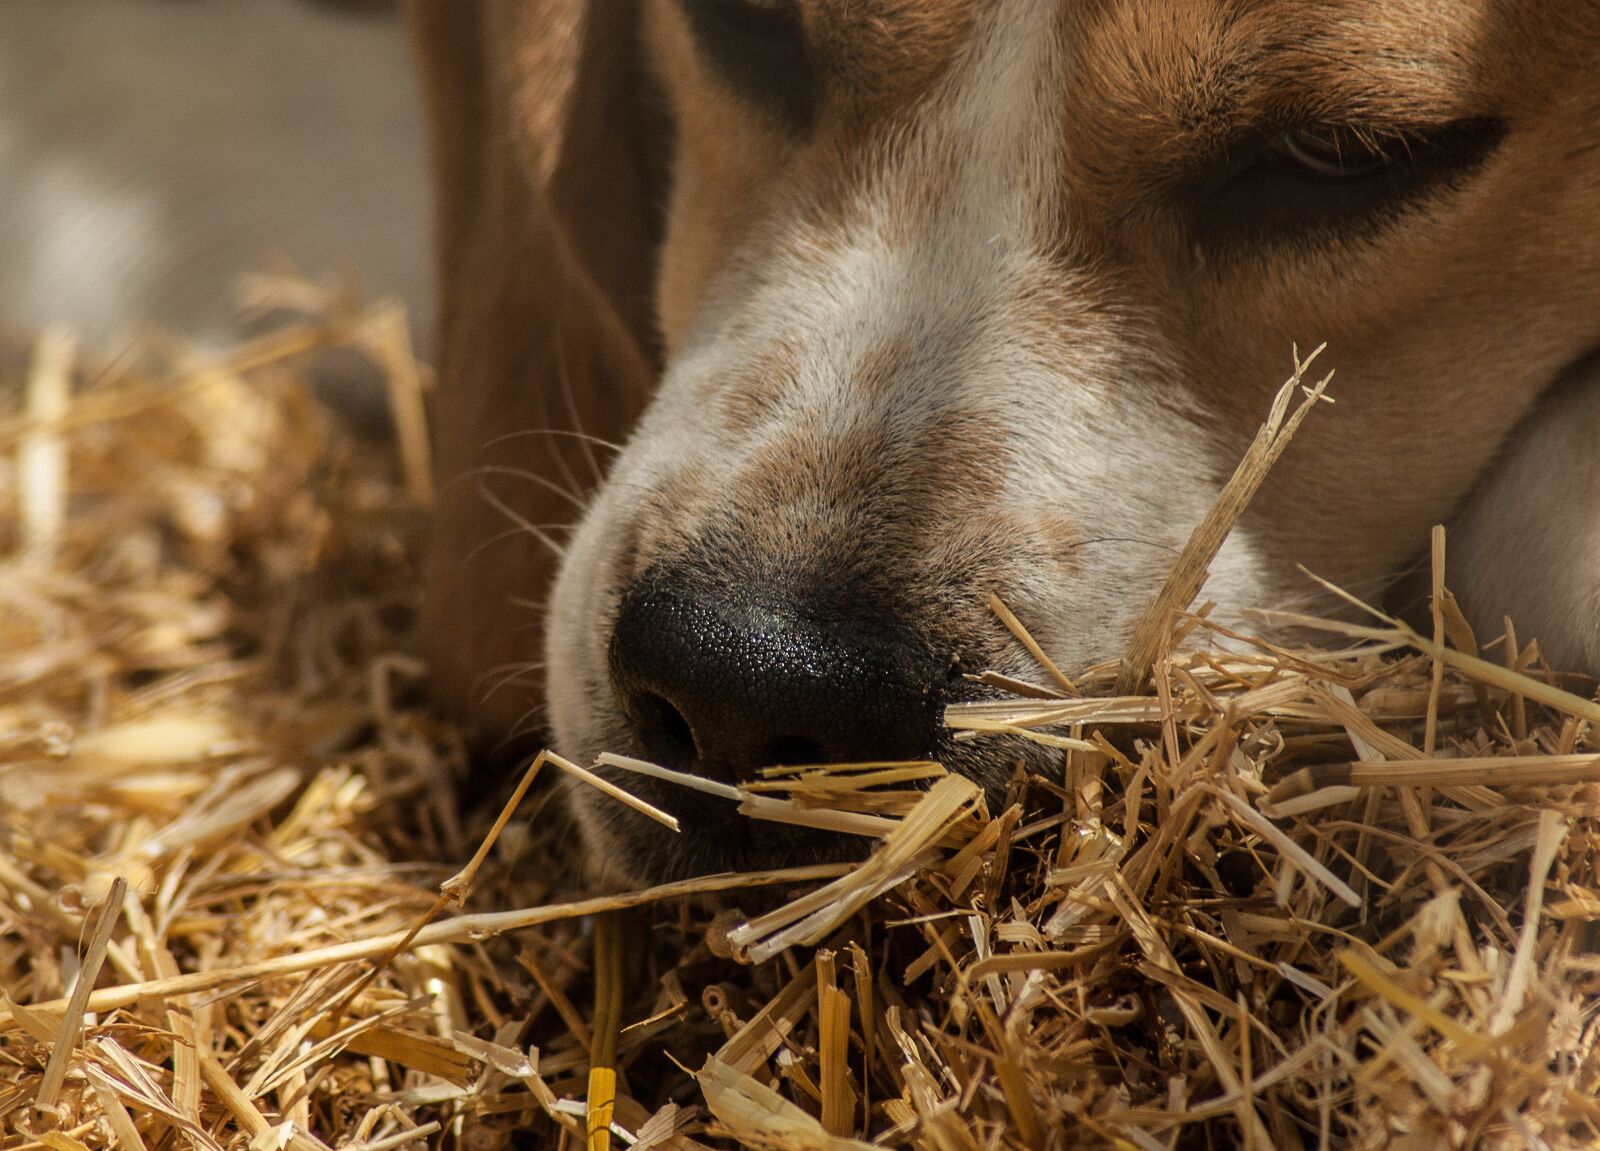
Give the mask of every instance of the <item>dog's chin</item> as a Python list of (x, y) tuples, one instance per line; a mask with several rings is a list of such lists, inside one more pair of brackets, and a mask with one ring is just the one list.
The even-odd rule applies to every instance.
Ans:
[[(601, 768), (599, 773), (617, 786), (678, 820), (678, 832), (582, 785), (569, 793), (569, 802), (581, 829), (585, 846), (584, 868), (593, 881), (612, 888), (649, 886), (724, 874), (751, 874), (820, 864), (861, 862), (878, 846), (875, 839), (741, 816), (732, 801), (615, 769)], [(978, 742), (958, 743), (946, 736), (934, 756), (951, 771), (979, 783), (993, 812), (1005, 801), (1009, 782), (1018, 771), (1052, 777), (1060, 772), (1059, 753), (1018, 737), (1002, 736)], [(772, 901), (754, 893), (737, 893), (737, 901), (748, 907)], [(620, 735), (609, 745), (631, 748), (631, 741)]]
[(816, 864), (856, 862), (866, 858), (875, 842), (866, 838), (751, 819), (738, 815), (729, 801), (675, 789), (668, 794), (633, 786), (629, 790), (676, 817), (681, 828), (677, 832), (598, 795), (581, 794), (574, 796), (586, 842), (590, 873), (611, 884), (634, 886), (663, 884), (722, 874), (751, 874)]

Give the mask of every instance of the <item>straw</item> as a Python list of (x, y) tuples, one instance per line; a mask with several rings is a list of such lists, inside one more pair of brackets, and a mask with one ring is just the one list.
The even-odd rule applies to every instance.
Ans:
[[(1285, 388), (1250, 456), (1146, 613), (1123, 661), (1068, 667), (1001, 604), (995, 632), (1038, 662), (1040, 683), (974, 668), (986, 698), (947, 709), (957, 760), (774, 767), (737, 788), (611, 749), (591, 771), (556, 747), (514, 787), (470, 762), (460, 732), (428, 710), (416, 644), (417, 571), (430, 481), (419, 398), (428, 384), (393, 305), (277, 279), (257, 291), (288, 292), (309, 320), (208, 358), (172, 340), (144, 342), (109, 361), (57, 334), (16, 345), (0, 411), (0, 1149), (128, 1149), (513, 1147), (996, 1148), (1588, 1148), (1600, 1141), (1600, 963), (1592, 956), (1600, 893), (1592, 846), (1600, 832), (1600, 711), (1595, 681), (1545, 668), (1525, 626), (1497, 653), (1466, 626), (1439, 546), (1426, 635), (1339, 592), (1347, 620), (1264, 613), (1242, 630), (1189, 607), (1224, 531), (1306, 408)], [(607, 848), (579, 836), (545, 767), (669, 826), (679, 787), (767, 837), (777, 822), (806, 827), (847, 861), (601, 889), (587, 865)], [(356, 440), (310, 396), (308, 354), (338, 345), (375, 360), (397, 408), (398, 446)], [(1043, 771), (1010, 774), (1018, 738), (1035, 740)], [(956, 769), (971, 756), (996, 766), (982, 789)]]

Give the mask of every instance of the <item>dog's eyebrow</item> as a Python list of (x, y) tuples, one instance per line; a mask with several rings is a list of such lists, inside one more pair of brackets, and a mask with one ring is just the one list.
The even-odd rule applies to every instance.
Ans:
[(1181, 34), (1138, 43), (1127, 29), (1116, 27), (1104, 35), (1109, 52), (1104, 72), (1121, 80), (1121, 90), (1105, 95), (1132, 122), (1167, 119), (1178, 143), (1203, 149), (1250, 132), (1306, 124), (1338, 124), (1377, 134), (1403, 134), (1466, 119), (1485, 118), (1499, 114), (1462, 40), (1474, 31), (1469, 22), (1441, 17), (1435, 34), (1419, 38), (1405, 20), (1384, 15), (1383, 5), (1350, 5), (1351, 11), (1296, 11), (1285, 3), (1281, 16), (1273, 15), (1280, 6), (1243, 7), (1212, 18), (1199, 18)]
[(1376, 74), (1323, 79), (1302, 66), (1274, 60), (1242, 62), (1228, 69), (1226, 79), (1185, 94), (1187, 98), (1167, 105), (1167, 128), (1150, 159), (1153, 171), (1162, 171), (1171, 179), (1186, 179), (1199, 167), (1211, 167), (1230, 154), (1237, 154), (1286, 129), (1337, 126), (1374, 139), (1424, 139), (1465, 123), (1492, 123), (1496, 118), (1484, 109), (1440, 93), (1419, 92)]
[(804, 131), (814, 119), (816, 98), (816, 77), (801, 15), (793, 0), (676, 0), (686, 16), (699, 52), (706, 64), (739, 95), (792, 129)]
[(1262, 57), (1249, 64), (1263, 105), (1276, 110), (1279, 122), (1290, 112), (1303, 121), (1346, 123), (1377, 131), (1404, 132), (1492, 114), (1494, 109), (1482, 105), (1483, 94), (1475, 78), (1463, 66), (1462, 57), (1443, 44), (1388, 44), (1356, 53), (1339, 41), (1311, 39)]

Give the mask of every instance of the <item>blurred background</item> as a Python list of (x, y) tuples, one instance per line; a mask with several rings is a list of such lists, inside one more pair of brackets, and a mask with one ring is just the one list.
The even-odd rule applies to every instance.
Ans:
[(0, 329), (26, 330), (47, 322), (67, 323), (87, 342), (104, 346), (151, 321), (212, 345), (236, 336), (231, 288), (240, 275), (285, 257), (312, 276), (356, 269), (366, 296), (399, 295), (409, 302), (413, 327), (424, 343), (431, 325), (424, 132), (405, 30), (393, 0), (0, 0)]

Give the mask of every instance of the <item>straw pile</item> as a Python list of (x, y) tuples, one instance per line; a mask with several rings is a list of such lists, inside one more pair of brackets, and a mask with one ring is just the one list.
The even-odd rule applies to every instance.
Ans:
[[(326, 315), (206, 364), (159, 344), (98, 364), (54, 332), (2, 362), (0, 435), (0, 1147), (19, 1149), (647, 1147), (866, 1148), (1568, 1148), (1600, 1140), (1596, 841), (1600, 772), (1594, 683), (1556, 678), (1513, 639), (1482, 651), (1439, 586), (1433, 636), (1381, 618), (1322, 627), (1319, 647), (1289, 650), (1232, 636), (1185, 607), (1220, 537), (1298, 418), (1283, 402), (1123, 661), (1068, 678), (1049, 662), (1010, 699), (951, 709), (961, 739), (1020, 734), (1060, 750), (1060, 776), (1019, 780), (996, 811), (966, 781), (930, 764), (782, 770), (735, 796), (750, 817), (828, 824), (881, 840), (870, 863), (595, 896), (565, 867), (571, 835), (537, 783), (507, 823), (456, 808), (463, 754), (451, 731), (421, 710), (411, 642), (417, 514), (429, 491), (417, 403), (424, 374), (410, 358), (398, 312), (329, 307)], [(306, 393), (299, 357), (333, 343), (355, 346), (389, 374), (403, 452), (367, 448), (340, 432)], [(751, 920), (716, 894), (799, 877), (798, 897)]]

